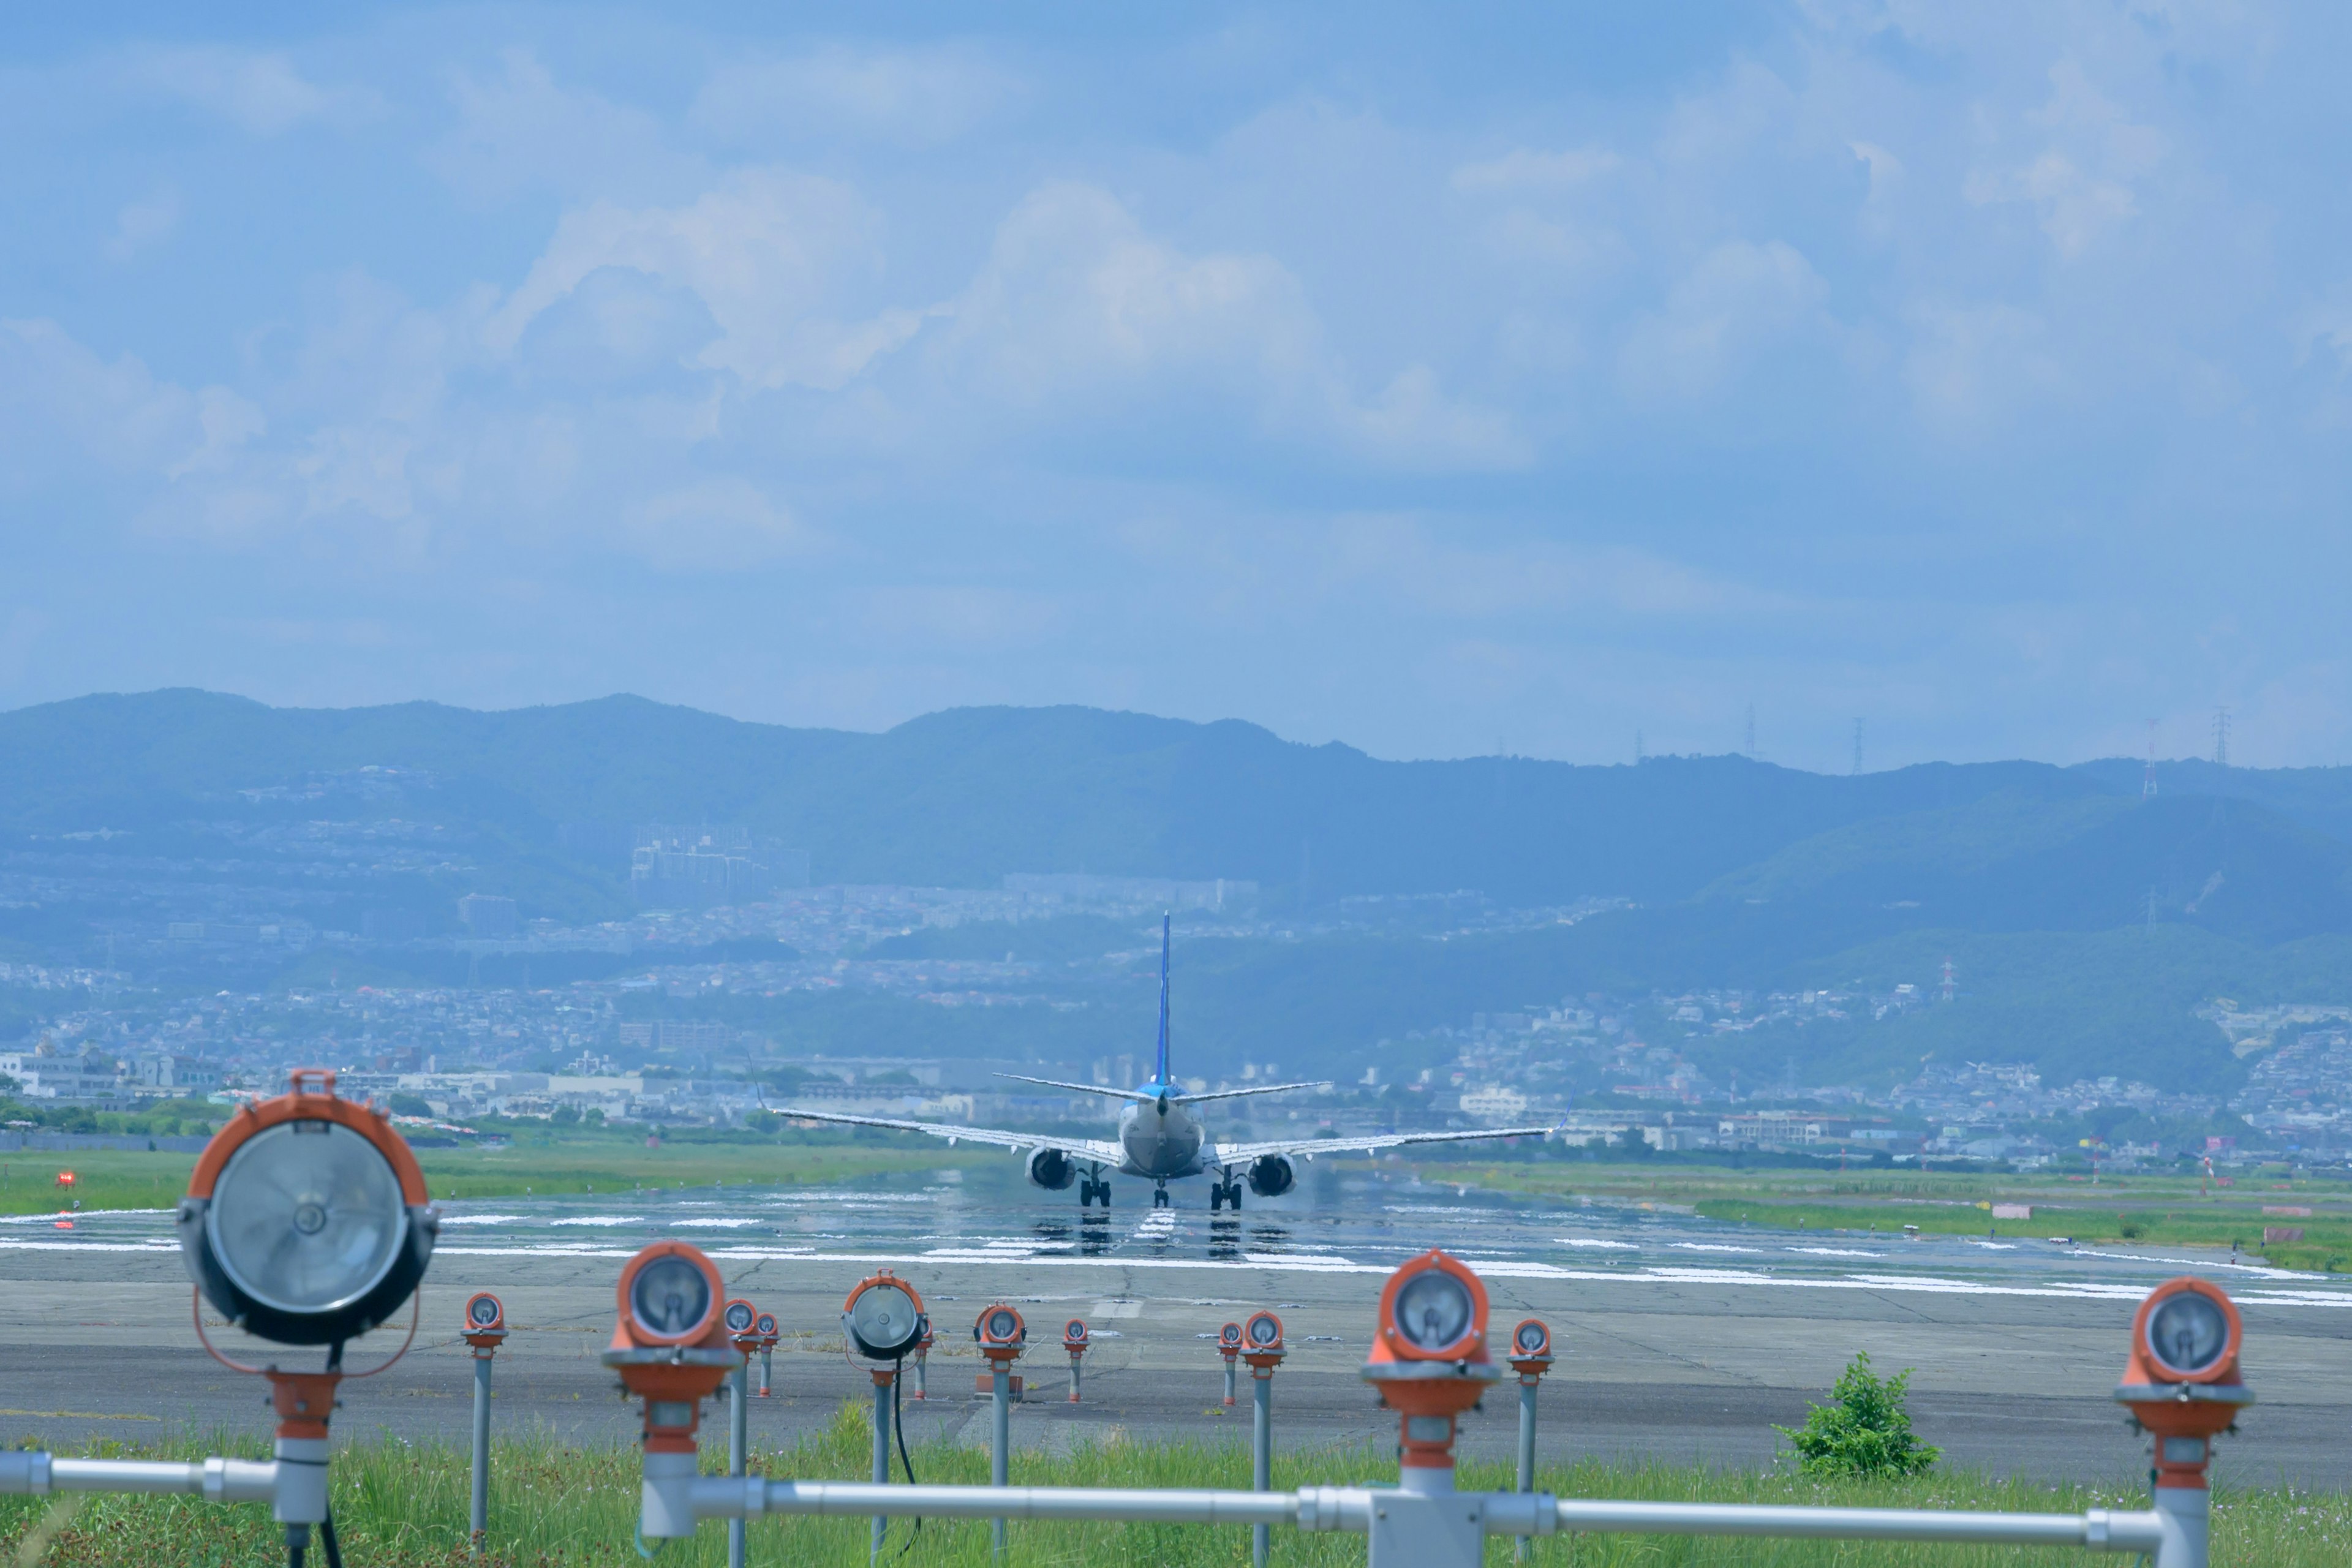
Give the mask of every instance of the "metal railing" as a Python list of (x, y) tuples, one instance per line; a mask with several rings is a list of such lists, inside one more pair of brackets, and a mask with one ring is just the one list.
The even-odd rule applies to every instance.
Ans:
[[(2047, 1546), (2152, 1554), (2157, 1568), (2204, 1568), (2204, 1495), (2159, 1494), (2158, 1508), (2128, 1511), (2093, 1510), (2081, 1514), (2006, 1513), (1885, 1509), (1584, 1500), (1538, 1493), (1460, 1493), (1427, 1480), (1419, 1488), (1308, 1487), (1288, 1493), (1225, 1490), (912, 1485), (677, 1477), (662, 1503), (683, 1517), (741, 1520), (772, 1515), (891, 1516), (1000, 1521), (1136, 1522), (1294, 1527), (1305, 1531), (1346, 1531), (1370, 1536), (1371, 1568), (1444, 1568), (1479, 1562), (1478, 1542), (1485, 1536), (1535, 1536), (1571, 1532), (1873, 1540), (2019, 1547)], [(648, 1477), (647, 1491), (665, 1484)]]

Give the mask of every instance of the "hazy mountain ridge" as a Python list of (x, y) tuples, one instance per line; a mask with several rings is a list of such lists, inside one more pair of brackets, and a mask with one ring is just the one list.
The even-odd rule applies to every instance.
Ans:
[[(2142, 799), (2142, 763), (1930, 764), (1852, 777), (1804, 773), (1739, 757), (1673, 757), (1601, 768), (1504, 757), (1396, 763), (1341, 745), (1299, 746), (1238, 721), (1206, 724), (1074, 708), (951, 710), (875, 735), (748, 724), (628, 697), (491, 714), (422, 703), (350, 710), (289, 710), (198, 691), (82, 699), (0, 715), (0, 827), (41, 854), (116, 857), (185, 852), (176, 823), (231, 817), (292, 822), (327, 808), (299, 795), (255, 801), (236, 795), (374, 764), (430, 773), (373, 809), (446, 830), (473, 858), (468, 887), (514, 893), (529, 915), (600, 919), (625, 909), (620, 866), (562, 848), (559, 824), (727, 820), (809, 851), (818, 881), (991, 887), (1010, 870), (1256, 879), (1265, 914), (1312, 923), (1341, 896), (1480, 889), (1499, 904), (1533, 908), (1594, 895), (1632, 896), (1639, 907), (1561, 927), (1436, 942), (1394, 934), (1199, 944), (1186, 958), (1180, 1014), (1205, 1052), (1332, 1071), (1371, 1039), (1575, 994), (1931, 982), (1943, 955), (1961, 964), (1961, 1004), (1877, 1026), (1813, 1031), (1801, 1047), (1824, 1069), (1881, 1077), (1933, 1052), (2039, 1058), (2049, 1071), (2116, 1072), (2177, 1085), (2227, 1082), (2241, 1069), (2195, 1005), (2224, 988), (2251, 999), (2352, 1000), (2352, 770), (2262, 771), (2159, 763), (2156, 798)], [(453, 901), (457, 882), (425, 869), (404, 875), (414, 902)], [(1737, 1037), (1686, 1047), (1727, 1071), (1752, 1044)], [(60, 845), (58, 834), (130, 829), (131, 838)], [(950, 943), (985, 952), (998, 932)]]

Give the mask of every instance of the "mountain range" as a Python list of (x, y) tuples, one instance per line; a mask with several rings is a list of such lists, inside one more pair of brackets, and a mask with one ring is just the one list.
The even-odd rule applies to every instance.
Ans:
[[(567, 848), (641, 821), (726, 822), (807, 852), (816, 881), (990, 887), (1013, 871), (1256, 880), (1263, 910), (1309, 913), (1343, 898), (1475, 890), (1512, 908), (1619, 897), (1634, 907), (1551, 930), (1389, 950), (1338, 937), (1297, 951), (1234, 952), (1198, 1002), (1215, 1017), (1218, 983), (1233, 989), (1230, 1027), (1245, 1036), (1381, 1006), (1397, 1022), (1602, 988), (1767, 987), (1864, 977), (1868, 966), (1956, 951), (1986, 1020), (1981, 1047), (2187, 1083), (2227, 1081), (2234, 1063), (2192, 1007), (2220, 986), (2282, 1000), (2352, 999), (2352, 769), (2252, 770), (2190, 762), (1929, 763), (1847, 777), (1804, 773), (1732, 754), (1591, 767), (1515, 757), (1394, 763), (1339, 744), (1300, 745), (1239, 721), (1202, 723), (1076, 708), (950, 710), (875, 734), (747, 723), (629, 697), (497, 713), (422, 703), (338, 710), (281, 709), (199, 690), (90, 697), (0, 713), (0, 831), (20, 846), (91, 833), (170, 834), (241, 797), (371, 766), (431, 777), (400, 809), (474, 836), (478, 890), (512, 890), (530, 914), (574, 920), (620, 912), (625, 888), (614, 858)], [(1996, 999), (2029, 956), (2036, 977), (1995, 1027)], [(1298, 1000), (1267, 1005), (1283, 984)]]

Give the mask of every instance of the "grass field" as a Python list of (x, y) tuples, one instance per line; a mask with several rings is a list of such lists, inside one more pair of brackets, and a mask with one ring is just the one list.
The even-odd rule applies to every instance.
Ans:
[[(478, 1560), (466, 1551), (467, 1459), (463, 1450), (359, 1443), (336, 1458), (333, 1505), (347, 1561), (377, 1568), (421, 1568), (427, 1564), (633, 1564), (638, 1468), (635, 1451), (583, 1451), (527, 1440), (500, 1446), (494, 1472), (490, 1552)], [(281, 1541), (264, 1507), (169, 1499), (89, 1497), (78, 1500), (0, 1500), (0, 1545), (23, 1568), (142, 1563), (196, 1568), (283, 1562)], [(1906, 1482), (1822, 1484), (1782, 1474), (1583, 1466), (1540, 1474), (1538, 1486), (1567, 1496), (2051, 1511), (2145, 1507), (2143, 1494), (1936, 1475)], [(1578, 1536), (1538, 1540), (1533, 1561), (1588, 1568), (1769, 1564), (1776, 1568), (1967, 1568), (2085, 1562), (2081, 1553), (1878, 1544)], [(2332, 1568), (2352, 1560), (2352, 1499), (2342, 1493), (2224, 1490), (2216, 1496), (2213, 1562), (2278, 1568)], [(1012, 1563), (1229, 1565), (1248, 1561), (1245, 1530), (1202, 1527), (1013, 1524), (1007, 1558)], [(1014, 1484), (1247, 1487), (1245, 1449), (1113, 1442), (1057, 1458), (1017, 1454), (1011, 1475)], [(865, 1520), (772, 1520), (750, 1524), (750, 1554), (755, 1562), (864, 1565), (868, 1545)], [(757, 1456), (761, 1473), (803, 1479), (866, 1479), (870, 1439), (863, 1411), (846, 1405), (829, 1430), (792, 1449)], [(893, 1549), (912, 1538), (908, 1564), (985, 1564), (989, 1542), (985, 1523), (892, 1524)], [(1394, 1479), (1394, 1461), (1355, 1452), (1276, 1458), (1275, 1487)], [(1274, 1561), (1291, 1564), (1361, 1563), (1362, 1538), (1274, 1531)], [(915, 1471), (925, 1481), (985, 1482), (987, 1458), (979, 1448), (920, 1447)], [(724, 1526), (712, 1521), (690, 1542), (663, 1548), (660, 1560), (685, 1565), (724, 1562)], [(1464, 1487), (1508, 1487), (1507, 1472), (1471, 1466), (1461, 1476)], [(1488, 1562), (1509, 1562), (1509, 1542), (1492, 1541)]]
[[(870, 1174), (979, 1163), (992, 1152), (978, 1149), (899, 1148), (853, 1143), (670, 1142), (650, 1149), (638, 1134), (583, 1134), (542, 1143), (525, 1141), (493, 1149), (426, 1149), (416, 1151), (435, 1199), (501, 1197), (744, 1184), (823, 1184)], [(185, 1189), (195, 1154), (104, 1150), (0, 1154), (0, 1214), (38, 1214), (62, 1208), (68, 1195), (88, 1210), (171, 1207)], [(69, 1194), (54, 1182), (60, 1170), (73, 1170), (77, 1179)]]
[[(1909, 1224), (1927, 1234), (2074, 1238), (2084, 1242), (2134, 1242), (2241, 1250), (2289, 1268), (2352, 1269), (2352, 1191), (2343, 1183), (2280, 1178), (2200, 1193), (2196, 1177), (2104, 1175), (2097, 1185), (2043, 1175), (1864, 1171), (1833, 1173), (1672, 1164), (1528, 1162), (1493, 1164), (1423, 1163), (1426, 1179), (1572, 1202), (1580, 1197), (1650, 1205), (1723, 1221), (1797, 1230), (1898, 1234)], [(1993, 1220), (1990, 1207), (1993, 1203), (2031, 1205), (2031, 1218)], [(2305, 1232), (2301, 1242), (2264, 1244), (2265, 1226), (2292, 1226)], [(2308, 1208), (2309, 1215), (2263, 1215), (2263, 1207)]]

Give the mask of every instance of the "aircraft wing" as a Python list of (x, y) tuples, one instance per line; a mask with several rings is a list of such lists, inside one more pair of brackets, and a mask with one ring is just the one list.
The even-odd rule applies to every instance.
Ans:
[(1200, 1092), (1182, 1092), (1171, 1097), (1182, 1103), (1194, 1103), (1303, 1089), (1332, 1088), (1330, 1080), (1321, 1080)]
[(999, 1072), (993, 1075), (1006, 1079), (1087, 1093), (1149, 1101), (1157, 1098), (1138, 1089), (1115, 1088), (1100, 1085), (1086, 1085), (1008, 1073)]
[(1371, 1152), (1406, 1145), (1549, 1135), (1555, 1130), (1549, 1127), (1526, 1127), (1511, 1129), (1386, 1133), (1349, 1138), (1316, 1138), (1311, 1136), (1220, 1146), (1212, 1163), (1234, 1166), (1268, 1154), (1308, 1156), (1325, 1152)]
[(1117, 1142), (1106, 1140), (1073, 1139), (987, 1128), (866, 1116), (792, 1107), (770, 1107), (779, 1116), (920, 1133), (953, 1142), (967, 1141), (1020, 1150), (1049, 1147), (1083, 1159), (1116, 1165), (1123, 1162), (1124, 1152)]

